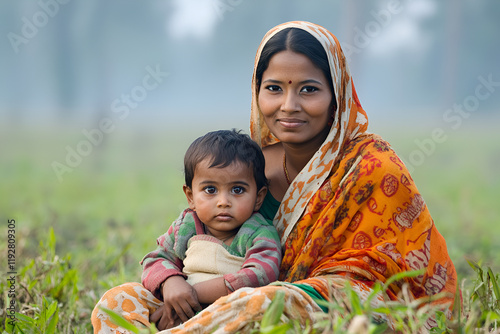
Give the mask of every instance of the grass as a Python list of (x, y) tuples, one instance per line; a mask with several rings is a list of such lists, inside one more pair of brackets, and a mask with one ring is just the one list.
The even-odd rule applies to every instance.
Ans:
[[(84, 159), (81, 165), (65, 175), (63, 182), (59, 182), (51, 167), (52, 161), (64, 162), (66, 144), (74, 147), (84, 137), (76, 130), (32, 129), (28, 132), (4, 128), (0, 135), (1, 153), (0, 219), (6, 223), (9, 218), (16, 221), (17, 308), (25, 332), (52, 333), (91, 333), (90, 312), (104, 291), (123, 282), (139, 281), (141, 269), (138, 263), (142, 256), (155, 246), (155, 238), (163, 232), (186, 204), (182, 190), (182, 156), (189, 143), (204, 131), (182, 133), (171, 130), (163, 132), (116, 132)], [(462, 282), (465, 306), (461, 321), (471, 327), (461, 332), (468, 333), (475, 328), (487, 328), (499, 313), (497, 288), (500, 259), (500, 226), (497, 222), (500, 212), (496, 204), (498, 197), (496, 191), (500, 185), (496, 167), (500, 161), (498, 134), (481, 129), (467, 129), (467, 133), (450, 133), (447, 141), (439, 146), (412, 174), (429, 207), (438, 228), (447, 241), (448, 249)], [(382, 135), (392, 143), (399, 155), (405, 158), (416, 148), (411, 138), (422, 136), (418, 132), (401, 134), (390, 132)], [(9, 286), (6, 280), (0, 282), (1, 306), (0, 327), (6, 324)], [(281, 324), (268, 325), (256, 324), (256, 331), (279, 333)], [(441, 319), (439, 333), (450, 333), (458, 325)], [(330, 318), (329, 322), (338, 321), (337, 333), (347, 332), (349, 323)], [(0, 245), (1, 254), (7, 254), (7, 238), (1, 238)], [(1, 277), (7, 277), (5, 265), (0, 268)], [(310, 328), (311, 332), (321, 333), (322, 328)], [(467, 260), (478, 264), (471, 267)]]
[[(374, 314), (385, 314), (392, 319), (397, 330), (402, 333), (416, 333), (430, 316), (436, 315), (437, 325), (432, 329), (431, 333), (500, 333), (500, 276), (494, 274), (491, 268), (485, 268), (473, 263), (469, 263), (477, 274), (473, 288), (465, 299), (463, 313), (458, 306), (452, 321), (446, 319), (445, 315), (429, 305), (409, 301), (401, 303), (388, 301), (385, 305), (375, 307), (369, 302), (377, 294), (385, 291), (391, 280), (383, 286), (377, 284), (366, 302), (361, 301), (356, 293), (347, 286), (344, 291), (348, 297), (346, 305), (340, 305), (334, 301), (324, 304), (330, 311), (315, 314), (316, 322), (303, 329), (295, 319), (287, 319), (283, 317), (284, 303), (283, 296), (278, 294), (269, 307), (260, 322), (254, 324), (254, 333), (270, 334), (287, 333), (385, 333), (388, 325), (374, 321)], [(60, 258), (56, 253), (56, 235), (50, 229), (45, 242), (40, 242), (38, 256), (19, 268), (19, 274), (16, 281), (16, 301), (19, 312), (4, 314), (0, 317), (6, 333), (87, 333), (93, 331), (88, 321), (91, 310), (97, 301), (96, 286), (86, 283), (82, 284), (80, 278), (85, 276), (84, 271), (71, 265), (72, 260), (70, 256)], [(140, 329), (111, 313), (115, 322), (135, 333), (157, 333), (155, 327), (148, 329)], [(3, 281), (0, 285), (1, 304), (2, 310), (6, 310), (11, 300), (8, 296), (9, 284)], [(111, 267), (109, 273), (120, 279), (125, 279), (120, 265)], [(399, 274), (392, 278), (392, 282), (421, 273), (415, 272)], [(351, 310), (347, 315), (343, 311), (346, 307)], [(112, 287), (121, 282), (111, 282)]]

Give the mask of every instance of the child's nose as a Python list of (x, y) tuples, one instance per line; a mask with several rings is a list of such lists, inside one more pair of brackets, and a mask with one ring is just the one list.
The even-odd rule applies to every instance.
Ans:
[(217, 203), (218, 207), (230, 207), (231, 205), (229, 197), (227, 194), (221, 193), (218, 197), (218, 201)]

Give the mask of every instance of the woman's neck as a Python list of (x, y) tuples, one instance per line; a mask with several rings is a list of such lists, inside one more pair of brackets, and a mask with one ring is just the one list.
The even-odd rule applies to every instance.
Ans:
[(298, 174), (307, 164), (310, 160), (316, 151), (313, 152), (296, 147), (285, 145), (284, 143), (283, 148), (285, 156), (283, 161), (287, 163), (285, 167), (291, 180), (293, 180)]
[(321, 146), (326, 138), (327, 132), (326, 135), (319, 138), (319, 140), (315, 140), (305, 143), (297, 144), (299, 145), (294, 144), (282, 143), (286, 161), (286, 168), (291, 180), (293, 180), (298, 174), (307, 164)]

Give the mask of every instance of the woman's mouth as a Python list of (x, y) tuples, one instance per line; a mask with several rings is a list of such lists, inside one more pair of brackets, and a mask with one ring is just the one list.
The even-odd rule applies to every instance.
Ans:
[(306, 122), (302, 120), (298, 119), (290, 118), (281, 118), (276, 121), (280, 124), (280, 125), (286, 128), (296, 128), (301, 126), (305, 124)]

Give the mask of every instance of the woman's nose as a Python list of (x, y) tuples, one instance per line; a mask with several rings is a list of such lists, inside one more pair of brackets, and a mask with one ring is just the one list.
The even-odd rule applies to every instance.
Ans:
[(283, 95), (283, 99), (282, 103), (281, 110), (285, 112), (295, 112), (299, 110), (300, 108), (297, 93), (296, 95), (294, 91), (288, 90)]

